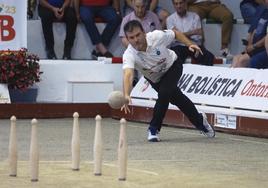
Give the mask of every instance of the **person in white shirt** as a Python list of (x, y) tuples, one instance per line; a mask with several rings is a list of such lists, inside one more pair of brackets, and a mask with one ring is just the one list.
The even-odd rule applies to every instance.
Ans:
[(167, 18), (167, 29), (171, 29), (175, 28), (177, 30), (181, 32), (190, 40), (198, 45), (199, 45), (200, 49), (202, 50), (203, 54), (197, 54), (190, 51), (187, 46), (178, 41), (174, 41), (171, 46), (171, 48), (176, 54), (180, 56), (180, 57), (183, 63), (187, 59), (185, 58), (190, 57), (194, 59), (196, 63), (204, 65), (213, 65), (214, 55), (210, 52), (202, 45), (202, 41), (203, 31), (201, 26), (201, 22), (199, 17), (196, 13), (188, 11), (187, 10), (187, 4), (186, 0), (172, 0), (174, 8), (175, 8), (176, 12), (175, 12)]
[(157, 30), (147, 33), (146, 34), (140, 22), (136, 20), (132, 20), (125, 24), (124, 29), (125, 35), (129, 43), (128, 47), (123, 55), (123, 91), (127, 102), (123, 106), (121, 109), (126, 113), (130, 113), (129, 105), (131, 102), (130, 94), (132, 89), (132, 84), (134, 72), (134, 68), (138, 69), (144, 76), (151, 85), (158, 93), (158, 98), (156, 101), (154, 108), (153, 116), (148, 129), (148, 141), (155, 142), (160, 141), (158, 134), (161, 128), (163, 119), (168, 108), (169, 102), (175, 105), (186, 115), (193, 125), (208, 137), (214, 137), (215, 133), (213, 127), (207, 122), (206, 117), (199, 114), (193, 103), (181, 91), (177, 84), (182, 73), (182, 63), (174, 51), (170, 50), (167, 46), (171, 44), (175, 38), (188, 46), (190, 51), (195, 51), (198, 53), (202, 53), (201, 49), (190, 41), (180, 32), (174, 29), (165, 31)]

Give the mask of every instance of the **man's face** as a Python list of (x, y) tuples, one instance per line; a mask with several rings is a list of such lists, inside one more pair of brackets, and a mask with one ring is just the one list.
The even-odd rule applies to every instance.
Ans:
[(131, 45), (137, 50), (140, 51), (145, 51), (147, 46), (146, 39), (146, 35), (139, 27), (135, 27), (131, 32), (126, 32), (126, 37)]
[(173, 0), (173, 4), (176, 11), (178, 15), (183, 16), (186, 14), (187, 9), (187, 5), (185, 0)]
[(143, 0), (134, 0), (133, 2), (133, 6), (135, 13), (135, 14), (137, 17), (142, 19), (143, 18), (144, 18), (146, 11), (146, 6), (143, 2)]

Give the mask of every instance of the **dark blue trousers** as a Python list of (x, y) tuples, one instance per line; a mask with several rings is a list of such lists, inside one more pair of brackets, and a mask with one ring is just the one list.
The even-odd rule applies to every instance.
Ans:
[(177, 84), (182, 74), (183, 68), (181, 63), (178, 58), (158, 83), (154, 83), (146, 78), (151, 85), (158, 93), (158, 99), (157, 99), (154, 107), (153, 116), (149, 126), (149, 130), (153, 133), (160, 131), (164, 117), (168, 108), (169, 103), (170, 103), (176, 106), (187, 116), (190, 121), (196, 128), (200, 130), (204, 130), (203, 122), (203, 118), (201, 114), (199, 114), (196, 108), (190, 99), (181, 92), (180, 88), (178, 88)]

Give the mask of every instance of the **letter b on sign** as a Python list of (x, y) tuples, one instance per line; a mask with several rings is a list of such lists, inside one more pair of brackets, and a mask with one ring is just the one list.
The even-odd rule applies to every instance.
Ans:
[(10, 41), (14, 39), (15, 37), (15, 31), (13, 27), (14, 25), (14, 21), (13, 17), (6, 15), (0, 15), (0, 41)]

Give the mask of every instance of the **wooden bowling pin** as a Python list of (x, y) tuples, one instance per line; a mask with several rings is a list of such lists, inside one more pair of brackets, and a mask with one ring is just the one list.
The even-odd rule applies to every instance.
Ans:
[(97, 115), (95, 119), (96, 121), (95, 133), (94, 142), (94, 150), (93, 148), (94, 156), (94, 175), (99, 176), (102, 174), (102, 157), (103, 153), (102, 138), (102, 130), (101, 121), (102, 119), (100, 115)]
[(79, 170), (80, 166), (80, 136), (79, 119), (79, 115), (76, 111), (73, 115), (73, 128), (72, 137), (71, 146), (72, 158), (72, 162), (71, 166), (72, 170), (77, 171)]
[(38, 140), (37, 129), (37, 125), (38, 121), (35, 119), (34, 118), (31, 122), (32, 126), (31, 135), (30, 152), (30, 167), (31, 181), (34, 182), (38, 181), (39, 171), (39, 149)]
[(118, 180), (120, 181), (124, 181), (126, 180), (127, 166), (127, 146), (126, 129), (126, 121), (123, 117), (120, 121), (120, 133), (119, 137), (118, 154), (118, 173), (119, 171), (118, 176), (119, 174)]
[(17, 144), (16, 127), (16, 118), (17, 117), (13, 116), (10, 118), (11, 122), (10, 132), (9, 145), (9, 169), (10, 167), (9, 175), (13, 177), (16, 177), (17, 175)]

